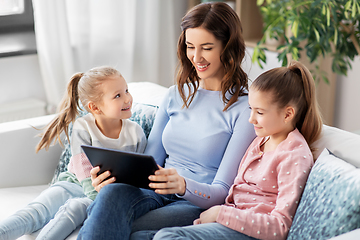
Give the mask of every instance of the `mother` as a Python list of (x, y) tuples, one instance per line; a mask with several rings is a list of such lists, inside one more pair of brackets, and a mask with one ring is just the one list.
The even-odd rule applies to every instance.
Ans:
[(150, 187), (155, 190), (141, 189), (126, 184), (114, 183), (110, 184), (113, 180), (102, 181), (110, 174), (105, 173), (97, 177), (98, 168), (94, 168), (92, 172), (93, 185), (99, 194), (88, 210), (88, 217), (80, 231), (78, 239), (129, 239), (131, 233), (141, 230), (156, 230), (169, 226), (181, 226), (191, 224), (204, 209), (223, 202), (236, 175), (239, 163), (247, 148), (255, 136), (253, 128), (248, 121), (249, 115), (247, 92), (248, 88), (247, 75), (240, 66), (245, 54), (245, 48), (240, 20), (235, 12), (226, 3), (205, 3), (196, 6), (185, 15), (181, 24), (182, 30), (178, 43), (179, 71), (177, 77), (177, 85), (170, 88), (158, 111), (145, 153), (152, 155), (162, 168), (149, 178), (163, 183), (151, 183)]

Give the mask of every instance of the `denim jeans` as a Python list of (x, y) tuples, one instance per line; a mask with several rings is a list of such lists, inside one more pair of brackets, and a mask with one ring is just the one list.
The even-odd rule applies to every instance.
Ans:
[[(230, 240), (256, 240), (256, 238), (251, 237), (239, 232), (226, 227), (218, 223), (208, 223), (206, 224), (195, 225), (184, 227), (177, 227), (165, 228), (157, 232), (152, 240), (168, 239), (175, 240), (225, 240), (223, 239)], [(146, 235), (146, 232), (142, 233)]]
[[(40, 194), (37, 198), (22, 209), (4, 220), (0, 222), (0, 239), (4, 240), (11, 239), (16, 239), (25, 234), (30, 234), (42, 228), (43, 228), (36, 239), (64, 239), (78, 226), (83, 222), (86, 217), (86, 208), (92, 201), (85, 196), (82, 187), (77, 185), (77, 184), (64, 181), (60, 181), (51, 186)], [(50, 221), (53, 217), (54, 219)], [(55, 213), (56, 217), (54, 218)]]
[(114, 183), (106, 186), (100, 191), (95, 200), (88, 209), (88, 217), (78, 235), (78, 239), (90, 240), (91, 239), (105, 239), (109, 240), (114, 239), (129, 239), (131, 232), (135, 232), (141, 230), (157, 230), (169, 226), (182, 226), (192, 224), (193, 220), (198, 218), (203, 209), (200, 208), (183, 199), (179, 198), (174, 195), (161, 195), (156, 193), (152, 190), (144, 189), (140, 189), (126, 184), (118, 183)]

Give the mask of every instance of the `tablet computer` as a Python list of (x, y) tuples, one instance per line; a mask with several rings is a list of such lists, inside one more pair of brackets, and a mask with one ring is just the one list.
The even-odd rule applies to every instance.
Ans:
[(100, 170), (99, 174), (100, 174), (106, 171), (111, 171), (111, 177), (115, 176), (117, 183), (124, 183), (132, 185), (136, 187), (150, 189), (149, 186), (150, 180), (148, 179), (149, 175), (153, 175), (158, 168), (157, 164), (152, 156), (144, 154), (111, 149), (84, 145), (81, 146), (87, 157), (93, 166), (99, 166)]

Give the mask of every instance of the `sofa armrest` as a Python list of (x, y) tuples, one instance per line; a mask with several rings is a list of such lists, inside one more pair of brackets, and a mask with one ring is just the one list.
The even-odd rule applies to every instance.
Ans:
[(332, 238), (329, 240), (359, 240), (360, 238), (360, 228), (343, 234)]
[(58, 162), (62, 150), (58, 143), (47, 151), (41, 150), (37, 155), (35, 152), (35, 147), (40, 138), (36, 136), (42, 131), (36, 130), (42, 128), (51, 121), (54, 115), (49, 115), (17, 121), (2, 123), (0, 123), (0, 145), (2, 150), (1, 153), (0, 164), (2, 171), (0, 175), (0, 188), (1, 188), (49, 184), (51, 180)]

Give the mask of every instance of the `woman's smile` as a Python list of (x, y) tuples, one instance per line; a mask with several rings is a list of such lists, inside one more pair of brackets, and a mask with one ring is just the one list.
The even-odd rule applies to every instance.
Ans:
[(220, 84), (224, 75), (224, 68), (222, 63), (220, 59), (221, 53), (223, 49), (222, 42), (219, 40), (211, 33), (207, 30), (201, 27), (196, 28), (191, 28), (187, 29), (185, 34), (186, 38), (187, 54), (188, 59), (192, 62), (200, 79), (214, 83)]
[(206, 70), (207, 70), (210, 64), (211, 63), (204, 65), (197, 64), (196, 66), (197, 70), (198, 71), (202, 72)]

